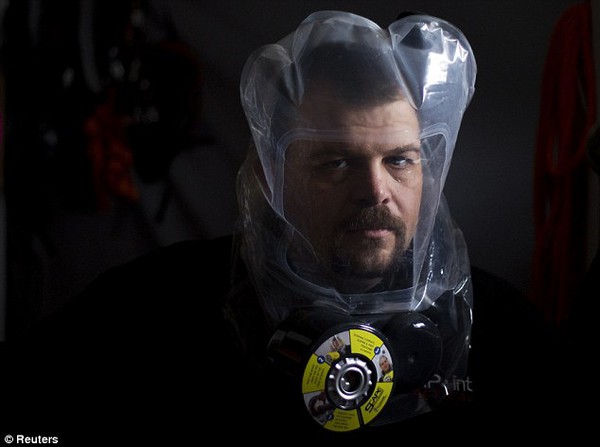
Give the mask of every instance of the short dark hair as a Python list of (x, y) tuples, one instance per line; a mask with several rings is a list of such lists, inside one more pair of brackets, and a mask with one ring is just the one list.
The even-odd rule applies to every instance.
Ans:
[(371, 46), (358, 43), (330, 42), (319, 46), (313, 49), (300, 60), (297, 67), (299, 78), (305, 80), (303, 96), (308, 96), (317, 91), (324, 89), (327, 94), (354, 105), (360, 105), (373, 106), (391, 102), (403, 97), (400, 85), (400, 76), (396, 68), (392, 51), (383, 52)]

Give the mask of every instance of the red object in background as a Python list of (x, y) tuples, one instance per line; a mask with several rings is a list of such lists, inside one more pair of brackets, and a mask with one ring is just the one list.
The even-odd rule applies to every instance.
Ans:
[(99, 211), (107, 211), (110, 207), (112, 198), (122, 198), (127, 200), (134, 201), (138, 199), (139, 193), (132, 176), (133, 162), (132, 152), (127, 142), (127, 117), (116, 112), (114, 107), (115, 95), (109, 93), (107, 101), (97, 106), (93, 114), (85, 122), (85, 132), (88, 138), (88, 155), (91, 161), (94, 185)]
[(588, 174), (589, 167), (586, 150), (588, 137), (595, 122), (596, 108), (594, 65), (592, 42), (592, 8), (589, 0), (571, 7), (562, 14), (552, 34), (543, 73), (541, 96), (540, 117), (537, 136), (534, 172), (534, 220), (535, 242), (533, 263), (531, 299), (550, 323), (560, 325), (567, 320), (578, 288), (586, 269), (586, 230)]

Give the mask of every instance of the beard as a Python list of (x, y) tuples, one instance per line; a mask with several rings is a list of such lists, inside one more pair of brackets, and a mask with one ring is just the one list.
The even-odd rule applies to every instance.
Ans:
[[(400, 273), (403, 275), (412, 258), (409, 253), (406, 226), (400, 218), (393, 216), (387, 208), (383, 207), (365, 208), (341, 223), (334, 237), (331, 250), (331, 270), (337, 275), (359, 279), (367, 279), (391, 277)], [(361, 231), (383, 229), (391, 231), (394, 235), (394, 243), (390, 247), (390, 240), (377, 238), (357, 237)]]

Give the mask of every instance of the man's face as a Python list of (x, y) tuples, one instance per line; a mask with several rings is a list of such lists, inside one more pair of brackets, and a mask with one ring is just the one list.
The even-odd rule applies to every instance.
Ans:
[(331, 279), (342, 291), (345, 279), (362, 280), (378, 280), (397, 267), (410, 243), (416, 230), (422, 191), (422, 172), (418, 121), (415, 111), (407, 102), (400, 100), (376, 107), (359, 108), (335, 101), (309, 101), (302, 104), (301, 113), (313, 123), (316, 129), (344, 129), (344, 137), (338, 140), (317, 138), (295, 141), (287, 148), (284, 177), (284, 211), (287, 219), (311, 245), (323, 274)]

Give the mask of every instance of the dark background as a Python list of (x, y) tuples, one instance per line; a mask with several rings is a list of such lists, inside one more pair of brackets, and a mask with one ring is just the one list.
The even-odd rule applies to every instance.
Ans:
[[(0, 338), (10, 338), (57, 308), (104, 269), (129, 260), (156, 247), (184, 239), (216, 236), (233, 231), (236, 214), (234, 177), (250, 139), (239, 101), (239, 76), (247, 56), (260, 45), (272, 43), (292, 31), (312, 11), (328, 9), (344, 10), (364, 15), (384, 27), (404, 11), (420, 11), (446, 19), (460, 28), (470, 41), (478, 64), (477, 91), (464, 119), (445, 191), (455, 218), (465, 235), (473, 263), (502, 277), (527, 293), (530, 283), (533, 244), (532, 199), (535, 140), (539, 111), (541, 78), (550, 36), (560, 14), (578, 1), (557, 0), (369, 1), (223, 0), (127, 1), (73, 0), (56, 2), (0, 1), (3, 12), (2, 41), (4, 152), (3, 200), (0, 216), (7, 220), (2, 242), (6, 247), (0, 280), (7, 284), (0, 293)], [(90, 130), (90, 117), (106, 135), (113, 137), (108, 143)], [(105, 166), (90, 158), (94, 147), (103, 149)]]

